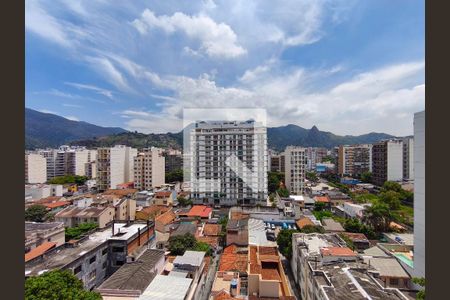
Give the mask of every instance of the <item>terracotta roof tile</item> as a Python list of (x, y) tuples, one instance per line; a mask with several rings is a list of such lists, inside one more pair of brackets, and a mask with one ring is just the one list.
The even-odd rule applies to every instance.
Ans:
[(355, 252), (353, 252), (350, 248), (344, 247), (325, 247), (320, 249), (322, 256), (356, 256)]
[(218, 247), (219, 243), (219, 237), (207, 236), (200, 236), (196, 237), (196, 239), (201, 242), (204, 242), (210, 245), (211, 247), (216, 248)]
[(326, 196), (318, 196), (314, 197), (315, 201), (318, 202), (329, 203), (330, 201), (330, 197), (329, 199), (328, 195)]
[(25, 254), (25, 262), (27, 262), (43, 254), (47, 251), (55, 247), (57, 243), (53, 242), (46, 242), (33, 249), (29, 252)]
[(42, 204), (48, 208), (52, 209), (54, 208), (66, 206), (70, 205), (70, 202), (66, 201), (60, 201), (56, 202)]
[(366, 241), (368, 240), (366, 236), (362, 233), (355, 233), (347, 232), (343, 232), (339, 234), (341, 234), (347, 236), (349, 238), (353, 241)]
[(188, 214), (189, 217), (200, 217), (204, 218), (209, 217), (210, 213), (212, 212), (212, 208), (207, 206), (201, 205), (194, 205), (191, 209)]
[(111, 195), (126, 196), (132, 194), (134, 194), (139, 190), (135, 189), (109, 189), (102, 194), (107, 195)]
[(157, 217), (156, 217), (155, 221), (162, 223), (163, 225), (167, 225), (173, 222), (174, 219), (175, 221), (176, 216), (174, 212), (171, 210), (168, 211), (162, 214)]
[(312, 226), (316, 225), (307, 217), (302, 217), (296, 221), (296, 226), (297, 224), (298, 228), (302, 229), (304, 227), (308, 225)]
[(155, 193), (155, 197), (158, 198), (166, 198), (171, 196), (172, 194), (172, 192), (168, 191), (159, 191)]
[(220, 235), (222, 227), (222, 225), (220, 224), (205, 224), (203, 231), (203, 234), (207, 236), (216, 236)]

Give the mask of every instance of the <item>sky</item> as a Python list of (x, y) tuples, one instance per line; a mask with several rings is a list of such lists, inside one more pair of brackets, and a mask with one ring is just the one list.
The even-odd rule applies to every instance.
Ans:
[(25, 106), (33, 109), (103, 126), (117, 126), (128, 130), (150, 133), (179, 132), (183, 125), (183, 109), (193, 108), (236, 109), (266, 109), (267, 125), (271, 127), (293, 124), (308, 128), (315, 125), (321, 130), (343, 135), (355, 135), (373, 132), (383, 132), (399, 136), (413, 134), (413, 114), (425, 109), (425, 49), (424, 0), (360, 0), (308, 0), (286, 1), (254, 0), (153, 1), (59, 0), (26, 0), (25, 23), (26, 59)]

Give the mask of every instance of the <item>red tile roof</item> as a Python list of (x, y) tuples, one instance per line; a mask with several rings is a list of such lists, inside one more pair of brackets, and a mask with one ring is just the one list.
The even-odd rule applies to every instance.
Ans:
[(209, 245), (214, 248), (217, 248), (219, 244), (219, 237), (205, 236), (200, 236), (196, 237), (197, 241), (207, 243)]
[(54, 242), (46, 242), (33, 249), (29, 252), (25, 254), (25, 262), (27, 262), (43, 254), (47, 251), (56, 246), (56, 243)]
[(134, 194), (139, 190), (135, 189), (109, 189), (102, 194), (107, 195), (111, 195), (126, 196), (132, 194)]
[(166, 198), (171, 196), (172, 194), (172, 192), (168, 191), (159, 191), (155, 193), (155, 197), (158, 198)]
[(355, 233), (347, 232), (343, 232), (339, 234), (341, 234), (347, 236), (350, 240), (355, 241), (366, 241), (368, 240), (366, 236), (362, 233)]
[(163, 225), (167, 225), (173, 222), (173, 221), (176, 217), (175, 213), (171, 210), (162, 214), (155, 218), (156, 222), (159, 222), (163, 224)]
[(205, 218), (209, 217), (210, 213), (212, 212), (212, 208), (202, 205), (194, 205), (191, 209), (187, 215), (190, 217), (200, 217)]
[(308, 225), (312, 226), (316, 225), (307, 217), (301, 217), (300, 219), (296, 221), (296, 225), (301, 229)]
[(330, 201), (329, 196), (328, 198), (328, 194), (327, 196), (317, 196), (314, 198), (316, 202), (320, 202), (329, 203)]
[(62, 207), (70, 205), (70, 202), (66, 201), (57, 201), (59, 202), (48, 203), (42, 204), (45, 206), (50, 209), (59, 208), (57, 207)]
[(224, 249), (219, 265), (219, 271), (236, 271), (242, 273), (247, 273), (247, 268), (248, 258), (247, 254), (240, 254), (236, 253), (237, 249), (237, 245), (230, 245)]
[(350, 248), (344, 247), (326, 247), (320, 249), (322, 256), (356, 256), (355, 252), (353, 252)]
[(203, 234), (206, 236), (216, 236), (220, 235), (222, 227), (222, 225), (220, 224), (205, 224), (203, 231)]

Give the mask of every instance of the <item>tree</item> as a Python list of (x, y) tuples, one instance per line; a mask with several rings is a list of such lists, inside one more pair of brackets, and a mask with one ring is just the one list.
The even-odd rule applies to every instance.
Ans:
[(346, 232), (358, 233), (362, 233), (369, 239), (377, 239), (377, 235), (375, 233), (370, 227), (365, 224), (361, 223), (360, 219), (354, 218), (349, 218), (351, 219), (346, 219), (343, 225), (344, 228)]
[(25, 219), (26, 221), (37, 222), (44, 222), (46, 218), (47, 213), (47, 209), (45, 206), (36, 204), (29, 207), (25, 210)]
[(165, 181), (168, 182), (178, 182), (176, 181), (182, 182), (183, 180), (183, 169), (178, 169), (173, 171), (165, 173)]
[(41, 275), (28, 278), (25, 282), (25, 299), (28, 300), (51, 299), (58, 300), (73, 299), (96, 300), (100, 300), (102, 296), (98, 293), (84, 290), (82, 281), (81, 281), (68, 270), (52, 270)]
[(363, 172), (361, 175), (361, 181), (365, 183), (370, 183), (372, 180), (372, 172), (366, 171), (368, 172)]
[(275, 192), (277, 192), (279, 196), (285, 198), (285, 197), (289, 197), (289, 192), (286, 188), (282, 187), (281, 187)]
[(195, 246), (190, 250), (206, 252), (206, 256), (211, 256), (212, 254), (212, 250), (209, 244), (208, 244), (204, 242), (196, 242)]
[(183, 207), (190, 206), (193, 204), (192, 200), (188, 199), (187, 199), (183, 196), (178, 196), (177, 198), (179, 205)]
[(314, 209), (314, 211), (321, 211), (325, 210), (325, 208), (326, 204), (323, 202), (315, 202)]
[(51, 184), (72, 184), (74, 183), (78, 185), (84, 185), (85, 183), (89, 178), (85, 176), (73, 175), (66, 175), (64, 176), (60, 176), (52, 178), (49, 182)]
[(416, 296), (416, 299), (423, 300), (425, 299), (425, 278), (421, 277), (422, 278), (413, 277), (412, 280), (415, 283), (423, 287), (424, 287), (424, 289), (419, 291)]
[(287, 258), (290, 259), (292, 255), (292, 234), (298, 232), (297, 230), (287, 229), (282, 229), (279, 233), (277, 237), (277, 244), (281, 253)]
[(280, 184), (283, 180), (284, 182), (284, 174), (279, 172), (274, 172), (270, 171), (269, 173), (268, 171), (268, 189), (269, 193), (274, 193), (280, 186)]
[(376, 202), (371, 206), (367, 208), (364, 212), (364, 219), (367, 223), (371, 225), (373, 229), (377, 232), (383, 232), (388, 231), (390, 227), (390, 223), (393, 219), (390, 209), (388, 205), (382, 202)]
[(168, 241), (169, 242), (169, 246), (168, 248), (172, 255), (183, 255), (186, 250), (193, 249), (196, 245), (197, 242), (195, 238), (192, 234), (188, 233), (187, 233), (183, 235), (171, 236)]
[(306, 172), (305, 176), (306, 176), (307, 179), (313, 182), (317, 182), (318, 180), (318, 178), (315, 172)]
[(98, 223), (93, 223), (89, 222), (91, 223), (83, 223), (75, 227), (69, 227), (65, 228), (65, 235), (66, 241), (79, 239), (82, 235), (95, 229), (98, 227)]
[(400, 184), (396, 182), (390, 181), (385, 181), (381, 189), (381, 192), (392, 191), (401, 193), (400, 192), (403, 190)]
[(312, 233), (325, 233), (325, 229), (321, 226), (315, 225), (305, 225), (300, 231), (307, 234)]
[(380, 201), (383, 203), (387, 204), (391, 210), (397, 210), (400, 208), (401, 204), (400, 199), (400, 195), (399, 193), (392, 190), (387, 190), (389, 191), (382, 192), (380, 195)]

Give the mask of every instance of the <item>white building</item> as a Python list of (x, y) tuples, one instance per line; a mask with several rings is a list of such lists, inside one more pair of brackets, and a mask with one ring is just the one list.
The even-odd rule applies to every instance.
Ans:
[(414, 180), (414, 140), (412, 137), (408, 137), (403, 139), (403, 179), (406, 180)]
[(151, 148), (143, 149), (134, 159), (134, 185), (136, 189), (143, 190), (151, 189), (165, 184), (165, 162), (164, 151), (165, 150), (153, 147)]
[(38, 154), (25, 154), (25, 183), (33, 184), (40, 183), (45, 183), (47, 180), (47, 170), (46, 159), (42, 156)]
[(113, 188), (122, 183), (133, 181), (134, 177), (133, 172), (134, 159), (137, 155), (137, 149), (121, 145), (117, 145), (110, 148), (99, 148), (97, 154), (97, 184), (98, 190), (102, 191)]
[(293, 194), (299, 195), (303, 194), (305, 186), (305, 180), (306, 158), (306, 149), (302, 147), (289, 146), (284, 150), (285, 164), (285, 184), (290, 193)]
[(235, 121), (210, 121), (195, 123), (195, 127), (190, 131), (190, 152), (192, 156), (189, 160), (191, 189), (191, 194), (196, 202), (225, 205), (229, 206), (239, 204), (266, 204), (268, 192), (267, 181), (268, 162), (267, 149), (267, 135), (266, 128), (254, 121), (239, 122)]
[(414, 270), (416, 276), (423, 277), (425, 276), (425, 111), (414, 114), (414, 138), (415, 142), (414, 147)]
[(376, 184), (381, 186), (386, 181), (403, 181), (403, 140), (397, 140), (393, 139), (380, 142), (373, 145), (372, 152), (372, 159), (373, 181)]

